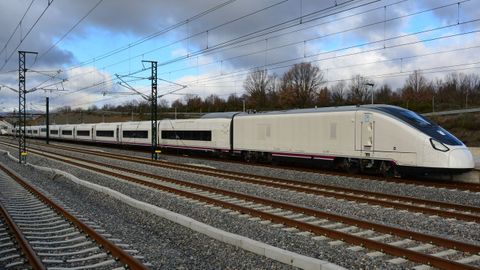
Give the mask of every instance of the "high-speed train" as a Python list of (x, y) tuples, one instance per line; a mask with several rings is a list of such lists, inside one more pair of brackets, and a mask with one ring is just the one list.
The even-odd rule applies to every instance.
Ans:
[[(240, 156), (249, 161), (271, 162), (284, 159), (313, 163), (325, 163), (349, 171), (371, 171), (387, 174), (395, 172), (450, 173), (464, 172), (474, 168), (474, 161), (471, 153), (463, 143), (444, 129), (412, 111), (389, 105), (362, 105), (321, 108), (303, 109), (258, 113), (215, 113), (207, 114), (198, 119), (162, 120), (158, 122), (158, 148), (163, 149), (178, 149), (184, 151), (199, 151), (222, 155)], [(114, 144), (151, 146), (151, 125), (149, 121), (135, 122), (107, 123), (68, 125), (50, 125), (50, 138), (55, 139)], [(46, 137), (46, 126), (28, 126), (26, 136), (42, 138)]]

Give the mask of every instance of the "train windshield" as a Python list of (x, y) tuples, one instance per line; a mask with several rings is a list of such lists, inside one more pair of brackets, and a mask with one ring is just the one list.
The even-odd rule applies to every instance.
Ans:
[(378, 107), (377, 109), (381, 111), (385, 112), (398, 118), (409, 124), (431, 137), (442, 143), (449, 145), (463, 145), (463, 143), (454, 136), (444, 129), (436, 124), (432, 122), (420, 115), (412, 111), (400, 108), (394, 107)]

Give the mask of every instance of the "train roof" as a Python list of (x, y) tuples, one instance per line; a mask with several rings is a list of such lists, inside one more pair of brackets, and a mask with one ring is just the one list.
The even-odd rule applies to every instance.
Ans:
[(222, 118), (226, 118), (231, 119), (234, 115), (242, 113), (240, 112), (219, 112), (217, 113), (210, 113), (206, 114), (201, 117), (203, 119), (207, 119)]
[(396, 106), (381, 104), (372, 104), (370, 105), (347, 106), (327, 107), (312, 108), (300, 109), (293, 109), (277, 111), (253, 112), (224, 112), (210, 113), (206, 114), (201, 117), (202, 119), (221, 118), (231, 118), (236, 115), (241, 116), (269, 115), (288, 114), (316, 113), (321, 112), (331, 112), (352, 111), (356, 111), (360, 109), (375, 110), (381, 110), (387, 108), (401, 108)]

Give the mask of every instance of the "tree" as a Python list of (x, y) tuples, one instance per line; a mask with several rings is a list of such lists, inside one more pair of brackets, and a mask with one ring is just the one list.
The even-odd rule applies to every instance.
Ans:
[(271, 82), (271, 78), (268, 74), (266, 69), (256, 69), (249, 73), (249, 74), (244, 82), (244, 88), (249, 95), (248, 101), (250, 105), (258, 110), (266, 109), (267, 101), (267, 92), (270, 87)]
[(243, 102), (241, 97), (239, 97), (235, 94), (230, 94), (227, 99), (226, 104), (226, 111), (241, 111), (243, 106)]
[(364, 104), (369, 103), (369, 102), (371, 98), (371, 86), (368, 84), (372, 84), (373, 82), (367, 78), (360, 75), (356, 75), (352, 77), (352, 78), (348, 88), (348, 101), (352, 104)]
[(291, 68), (283, 75), (281, 83), (280, 98), (281, 105), (284, 107), (300, 107), (300, 108), (312, 106), (319, 92), (321, 86), (324, 82), (324, 74), (319, 67), (315, 66), (310, 63), (300, 63), (295, 65)]
[(205, 108), (207, 112), (220, 112), (225, 111), (226, 104), (225, 100), (216, 95), (213, 94), (205, 98), (204, 103)]
[(323, 87), (318, 94), (316, 103), (317, 105), (322, 107), (326, 107), (330, 105), (331, 98), (331, 94), (327, 87)]
[(433, 95), (433, 88), (430, 83), (425, 77), (420, 70), (415, 70), (406, 80), (404, 85), (401, 91), (402, 93), (402, 98), (406, 101), (408, 101), (411, 107), (415, 108), (424, 107), (431, 102)]
[(201, 97), (197, 95), (196, 95), (189, 94), (185, 96), (186, 109), (189, 111), (194, 112), (200, 112), (202, 109), (203, 105), (203, 101)]
[(346, 84), (344, 81), (340, 81), (331, 87), (331, 101), (333, 104), (333, 105), (337, 106), (345, 104), (346, 98), (347, 100), (346, 88)]
[(381, 87), (375, 92), (375, 96), (374, 98), (376, 103), (389, 104), (391, 104), (393, 101), (393, 92), (390, 87), (389, 85), (385, 84)]

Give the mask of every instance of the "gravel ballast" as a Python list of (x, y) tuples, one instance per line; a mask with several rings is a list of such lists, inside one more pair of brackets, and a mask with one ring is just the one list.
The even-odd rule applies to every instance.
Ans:
[(275, 261), (220, 242), (171, 222), (153, 215), (128, 206), (100, 193), (84, 188), (69, 181), (64, 178), (36, 170), (30, 167), (20, 165), (1, 155), (0, 161), (37, 185), (41, 186), (43, 191), (47, 192), (61, 201), (65, 205), (98, 224), (115, 238), (120, 238), (122, 242), (130, 245), (129, 249), (139, 250), (141, 255), (146, 257), (146, 261), (152, 264), (151, 269), (295, 269), (284, 264)]
[[(99, 157), (95, 157), (95, 160), (140, 171), (144, 171), (154, 174), (201, 184), (223, 189), (275, 200), (279, 200), (328, 212), (351, 217), (362, 219), (369, 221), (420, 232), (472, 243), (476, 244), (480, 244), (480, 224), (454, 220), (449, 220), (439, 217), (431, 217), (427, 215), (368, 205), (363, 205), (353, 202), (340, 201), (335, 199), (265, 187), (256, 185), (236, 182), (213, 177), (154, 167), (141, 164), (122, 161)], [(85, 154), (67, 152), (56, 149), (57, 152), (75, 156), (85, 159), (91, 159), (93, 156)], [(343, 178), (340, 176), (328, 176), (327, 178)], [(476, 194), (471, 193), (473, 197), (480, 197)], [(454, 191), (450, 193), (458, 193)], [(257, 165), (255, 169), (259, 168)]]
[[(230, 215), (217, 210), (192, 204), (172, 196), (145, 188), (132, 185), (67, 165), (30, 155), (29, 162), (39, 165), (60, 169), (68, 172), (84, 180), (89, 181), (112, 188), (129, 196), (170, 210), (193, 218), (224, 230), (242, 235), (281, 248), (316, 258), (332, 262), (349, 268), (362, 269), (381, 268), (398, 269), (411, 266), (409, 263), (397, 266), (384, 262), (391, 257), (387, 256), (379, 258), (371, 258), (363, 255), (371, 251), (356, 252), (347, 249), (348, 245), (334, 246), (329, 245), (327, 241), (315, 241), (311, 237), (299, 235), (253, 221)], [(22, 167), (21, 173), (30, 178), (35, 175), (35, 182), (51, 193), (70, 204), (76, 205), (80, 198), (91, 200), (97, 202), (95, 207), (85, 206), (85, 211), (96, 209), (90, 216), (94, 218), (106, 215), (101, 223), (108, 229), (112, 226), (113, 233), (118, 234), (125, 242), (136, 243), (150, 243), (155, 236), (149, 236), (139, 240), (125, 231), (130, 225), (136, 230), (142, 231), (143, 226), (157, 228), (159, 221), (149, 215), (144, 216), (137, 210), (127, 209), (126, 213), (135, 212), (131, 221), (122, 221), (117, 217), (122, 215), (123, 210), (112, 214), (101, 214), (104, 212), (108, 213), (110, 207), (101, 208), (109, 199), (90, 191), (85, 191), (81, 188), (70, 183), (61, 177), (56, 178), (52, 175), (47, 175)], [(149, 256), (150, 252), (143, 251), (153, 249), (149, 244), (141, 245), (138, 249), (155, 265), (163, 265), (161, 260), (157, 262)], [(232, 263), (228, 258), (234, 258), (229, 251), (222, 253), (212, 252), (216, 258), (227, 260)], [(1, 162), (9, 162), (10, 167), (20, 166), (16, 163), (10, 161), (2, 154)], [(267, 263), (260, 264), (256, 262), (250, 265), (260, 268), (275, 268), (275, 266), (262, 266)], [(165, 233), (160, 229), (156, 230), (147, 229), (159, 234)], [(230, 268), (226, 263), (227, 267), (219, 262), (222, 268)], [(164, 229), (176, 226), (159, 226)], [(196, 243), (190, 240), (184, 242), (189, 244)], [(161, 254), (159, 249), (152, 254)], [(211, 265), (216, 261), (209, 261), (207, 265)], [(127, 222), (126, 227), (120, 224)], [(112, 205), (118, 205), (113, 200)], [(135, 225), (139, 223), (149, 225)], [(52, 178), (55, 185), (52, 185)], [(141, 216), (136, 218), (136, 214)], [(181, 261), (185, 259), (176, 259)], [(162, 242), (159, 238), (157, 241)]]

